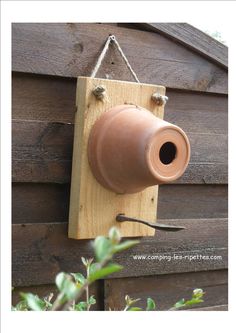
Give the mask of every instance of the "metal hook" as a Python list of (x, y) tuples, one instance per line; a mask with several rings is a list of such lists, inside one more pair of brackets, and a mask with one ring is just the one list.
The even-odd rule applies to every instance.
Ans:
[(173, 232), (182, 230), (187, 228), (182, 226), (178, 226), (168, 225), (151, 222), (146, 221), (134, 218), (132, 218), (128, 217), (123, 214), (118, 214), (116, 217), (116, 221), (119, 222), (135, 222), (144, 224), (158, 230), (169, 231)]

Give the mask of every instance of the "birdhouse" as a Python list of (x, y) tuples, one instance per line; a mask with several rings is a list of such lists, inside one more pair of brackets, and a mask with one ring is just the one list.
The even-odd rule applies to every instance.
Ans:
[(165, 96), (165, 87), (154, 85), (83, 77), (79, 77), (77, 85), (77, 109), (75, 121), (75, 127), (71, 190), (69, 224), (69, 237), (77, 239), (89, 239), (101, 234), (107, 234), (108, 230), (114, 225), (121, 229), (122, 235), (126, 237), (152, 236), (155, 231), (156, 212), (158, 193), (158, 185), (176, 180), (183, 174), (189, 162), (190, 156), (190, 148), (189, 141), (184, 131), (177, 126), (163, 120), (164, 110), (164, 102), (157, 98)]

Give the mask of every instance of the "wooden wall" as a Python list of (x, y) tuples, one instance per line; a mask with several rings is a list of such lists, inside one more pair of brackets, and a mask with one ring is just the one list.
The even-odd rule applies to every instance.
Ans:
[[(75, 101), (76, 77), (80, 75), (89, 76), (97, 58), (109, 33), (115, 34), (138, 76), (142, 82), (166, 85), (169, 99), (165, 112), (165, 119), (183, 128), (190, 138), (192, 153), (190, 164), (184, 176), (175, 183), (159, 187), (158, 218), (164, 221), (184, 225), (188, 228), (178, 233), (158, 232), (154, 238), (144, 238), (140, 245), (124, 254), (117, 255), (117, 261), (126, 267), (122, 272), (104, 281), (99, 281), (93, 290), (98, 299), (97, 309), (122, 308), (126, 292), (132, 297), (154, 297), (162, 310), (168, 309), (179, 298), (190, 296), (192, 288), (201, 287), (206, 291), (204, 310), (225, 310), (227, 302), (227, 78), (226, 67), (158, 32), (145, 31), (146, 27), (110, 24), (13, 24), (12, 29), (12, 101), (12, 200), (13, 246), (12, 267), (13, 271), (12, 282), (15, 287), (14, 302), (17, 297), (18, 290), (31, 290), (43, 294), (52, 289), (55, 274), (61, 270), (70, 272), (82, 269), (79, 257), (92, 255), (89, 241), (75, 241), (67, 238), (67, 230)], [(133, 80), (116, 51), (112, 49), (97, 76), (125, 80)], [(171, 254), (175, 253), (186, 255), (222, 255), (222, 260), (165, 261), (151, 260), (133, 260), (133, 254)]]

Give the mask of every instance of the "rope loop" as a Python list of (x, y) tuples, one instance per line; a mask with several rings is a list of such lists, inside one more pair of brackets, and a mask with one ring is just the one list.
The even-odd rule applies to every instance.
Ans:
[(116, 35), (110, 35), (107, 40), (101, 53), (93, 70), (91, 74), (91, 76), (93, 79), (96, 75), (106, 55), (110, 45), (112, 42), (116, 46), (119, 52), (127, 67), (130, 71), (136, 82), (140, 83), (140, 82), (136, 74), (132, 68), (129, 62), (121, 48), (115, 36)]

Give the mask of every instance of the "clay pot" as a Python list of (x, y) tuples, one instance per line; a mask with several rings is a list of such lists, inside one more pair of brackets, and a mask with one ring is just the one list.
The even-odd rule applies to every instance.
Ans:
[(143, 108), (132, 105), (120, 105), (114, 107), (103, 114), (96, 122), (91, 131), (88, 144), (88, 157), (90, 166), (94, 176), (101, 185), (110, 190), (117, 193), (133, 193), (141, 191), (147, 187), (152, 186), (157, 184), (168, 183), (177, 179), (183, 174), (189, 162), (190, 156), (190, 146), (188, 138), (182, 129), (158, 118), (149, 111)]

